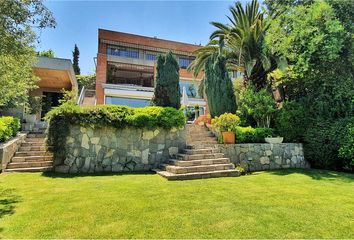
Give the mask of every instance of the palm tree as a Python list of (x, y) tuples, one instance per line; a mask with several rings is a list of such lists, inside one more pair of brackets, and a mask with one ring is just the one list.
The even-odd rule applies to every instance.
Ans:
[(269, 26), (270, 21), (265, 18), (265, 12), (261, 11), (257, 0), (252, 0), (252, 2), (247, 4), (244, 9), (240, 2), (236, 2), (234, 6), (230, 7), (231, 17), (228, 16), (230, 23), (226, 24), (215, 22), (210, 23), (217, 28), (210, 36), (210, 42), (204, 47), (195, 51), (196, 58), (190, 66), (189, 70), (193, 70), (194, 74), (198, 74), (203, 68), (207, 59), (215, 53), (223, 54), (227, 59), (227, 65), (229, 70), (243, 72), (245, 83), (251, 82), (259, 90), (267, 85), (267, 74), (276, 69), (279, 64), (284, 61), (283, 58), (279, 58), (273, 55), (267, 47), (264, 40), (266, 32)]

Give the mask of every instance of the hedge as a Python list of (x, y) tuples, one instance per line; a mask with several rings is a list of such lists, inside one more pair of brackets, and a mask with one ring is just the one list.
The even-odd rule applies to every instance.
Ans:
[(263, 143), (265, 142), (264, 138), (273, 135), (273, 129), (269, 128), (253, 128), (249, 126), (250, 127), (237, 127), (236, 130), (236, 143)]
[(75, 125), (88, 126), (93, 128), (110, 126), (119, 129), (129, 127), (154, 129), (159, 128), (170, 129), (176, 127), (178, 128), (184, 126), (186, 121), (185, 117), (182, 111), (167, 107), (156, 107), (133, 108), (125, 106), (113, 105), (101, 105), (89, 107), (81, 107), (69, 102), (61, 105), (48, 112), (45, 118), (49, 123), (47, 142), (50, 151), (53, 152), (55, 159), (62, 159), (65, 155), (66, 139), (69, 133), (69, 125)]
[(12, 117), (8, 116), (4, 116), (6, 117), (0, 117), (0, 142), (4, 142), (8, 140), (12, 137), (16, 136), (20, 128), (20, 120), (17, 118)]

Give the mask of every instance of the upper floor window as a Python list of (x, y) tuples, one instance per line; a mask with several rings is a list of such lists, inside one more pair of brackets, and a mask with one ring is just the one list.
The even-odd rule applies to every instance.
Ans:
[(139, 51), (135, 49), (124, 48), (122, 47), (117, 47), (109, 46), (107, 49), (107, 54), (110, 55), (118, 56), (122, 57), (133, 58), (139, 58)]
[(192, 60), (192, 59), (187, 58), (179, 57), (179, 67), (185, 69), (191, 64)]
[(157, 55), (152, 53), (146, 53), (145, 56), (146, 61), (147, 60), (154, 61), (157, 59)]

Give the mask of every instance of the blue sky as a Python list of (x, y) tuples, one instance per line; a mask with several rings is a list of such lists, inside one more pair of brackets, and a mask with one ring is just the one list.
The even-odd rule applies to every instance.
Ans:
[(57, 22), (57, 27), (54, 29), (44, 29), (40, 34), (40, 42), (37, 48), (39, 50), (53, 49), (57, 57), (72, 59), (72, 51), (76, 42), (80, 50), (80, 66), (82, 74), (93, 73), (95, 68), (93, 59), (97, 53), (97, 48), (98, 28), (102, 28), (112, 30), (132, 33), (142, 35), (190, 43), (202, 44), (206, 44), (209, 36), (213, 29), (209, 22), (214, 21), (227, 22), (228, 7), (232, 5), (234, 1), (45, 1), (45, 5), (52, 11)]

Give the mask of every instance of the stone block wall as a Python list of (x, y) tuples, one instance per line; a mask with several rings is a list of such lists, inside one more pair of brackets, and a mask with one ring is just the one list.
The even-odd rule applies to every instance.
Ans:
[(1, 143), (0, 146), (0, 171), (2, 171), (2, 169), (5, 169), (7, 165), (10, 161), (14, 155), (18, 150), (20, 146), (25, 139), (27, 135), (26, 133), (17, 133), (19, 134), (15, 137), (4, 143)]
[(54, 168), (56, 172), (73, 173), (81, 172), (85, 173), (104, 172), (116, 172), (145, 171), (152, 170), (168, 160), (171, 156), (177, 154), (177, 152), (185, 147), (186, 134), (185, 129), (173, 129), (169, 130), (161, 129), (150, 130), (146, 129), (137, 129), (133, 128), (117, 129), (111, 127), (99, 128), (89, 128), (77, 126), (70, 126), (70, 133), (67, 139), (66, 159), (62, 162), (54, 162)]
[(235, 165), (239, 165), (248, 171), (252, 171), (269, 170), (285, 168), (309, 168), (310, 166), (304, 157), (303, 147), (301, 143), (283, 143), (279, 144), (257, 143), (251, 143), (247, 144), (218, 144), (214, 146), (219, 148), (226, 157), (230, 158)]

